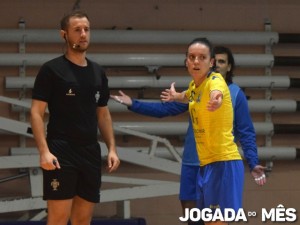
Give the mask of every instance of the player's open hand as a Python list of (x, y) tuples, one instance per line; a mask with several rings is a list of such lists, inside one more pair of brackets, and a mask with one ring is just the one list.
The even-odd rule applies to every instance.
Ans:
[(173, 82), (170, 87), (170, 89), (165, 89), (165, 91), (162, 91), (161, 95), (160, 96), (162, 101), (165, 102), (170, 102), (175, 100), (175, 96), (177, 92), (176, 93), (175, 86), (175, 82)]
[(130, 97), (120, 90), (119, 89), (119, 94), (121, 95), (110, 95), (111, 98), (117, 102), (118, 102), (127, 106), (131, 106), (132, 104), (132, 99)]

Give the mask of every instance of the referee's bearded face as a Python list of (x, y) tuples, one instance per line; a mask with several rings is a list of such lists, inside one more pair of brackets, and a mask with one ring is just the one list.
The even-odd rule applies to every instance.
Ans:
[(86, 51), (88, 48), (90, 40), (90, 24), (87, 18), (85, 17), (80, 18), (76, 17), (71, 17), (69, 21), (69, 24), (68, 29), (66, 33), (67, 42), (68, 42), (70, 48), (76, 51)]

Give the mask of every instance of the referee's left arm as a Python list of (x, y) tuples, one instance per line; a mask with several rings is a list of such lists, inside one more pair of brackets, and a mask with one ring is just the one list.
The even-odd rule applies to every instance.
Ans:
[(98, 125), (101, 135), (108, 149), (108, 171), (111, 172), (117, 169), (120, 163), (119, 156), (118, 158), (116, 147), (114, 134), (113, 129), (111, 116), (109, 110), (107, 106), (102, 106), (104, 107), (97, 107), (97, 111)]

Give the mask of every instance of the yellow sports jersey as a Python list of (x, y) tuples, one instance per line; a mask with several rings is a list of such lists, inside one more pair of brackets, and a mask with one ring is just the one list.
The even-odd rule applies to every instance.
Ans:
[[(216, 161), (241, 160), (241, 158), (237, 146), (234, 141), (234, 137), (232, 132), (233, 128), (233, 109), (229, 89), (221, 74), (213, 72), (202, 82), (200, 86), (196, 87), (194, 81), (190, 81), (189, 88), (185, 93), (189, 101), (189, 106), (190, 116), (192, 121), (198, 156), (200, 161), (200, 165), (203, 166)], [(217, 90), (221, 91), (223, 95), (223, 99), (221, 107), (212, 112), (207, 110), (207, 105), (210, 99), (210, 94), (212, 90)]]

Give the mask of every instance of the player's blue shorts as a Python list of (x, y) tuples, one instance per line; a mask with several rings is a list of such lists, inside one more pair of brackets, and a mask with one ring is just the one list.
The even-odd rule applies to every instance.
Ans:
[(186, 165), (182, 164), (181, 168), (180, 187), (179, 198), (180, 200), (189, 201), (196, 201), (197, 199), (197, 177), (199, 170), (200, 166), (190, 165)]
[(242, 206), (243, 189), (244, 181), (244, 166), (242, 160), (233, 160), (227, 161), (215, 162), (204, 166), (200, 168), (197, 179), (197, 194), (199, 198), (197, 205), (200, 209), (207, 208), (213, 209), (220, 208), (223, 213), (224, 208), (229, 208), (234, 210), (237, 212)]

